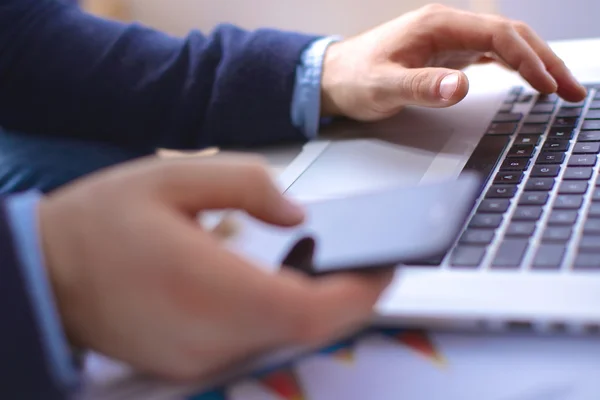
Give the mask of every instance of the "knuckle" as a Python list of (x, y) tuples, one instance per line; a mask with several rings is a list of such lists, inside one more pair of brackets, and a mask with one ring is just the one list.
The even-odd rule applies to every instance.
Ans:
[(428, 78), (428, 74), (424, 71), (416, 71), (415, 73), (410, 75), (407, 80), (406, 87), (407, 89), (414, 99), (419, 100), (423, 100), (429, 92), (430, 83)]
[(499, 17), (498, 16), (495, 22), (495, 25), (498, 31), (504, 34), (511, 33), (514, 31), (514, 27), (512, 23), (506, 19)]
[(245, 163), (243, 167), (244, 174), (249, 183), (254, 185), (258, 184), (262, 186), (270, 182), (270, 177), (267, 166), (265, 162), (257, 159), (258, 160), (250, 160)]
[(512, 21), (512, 28), (517, 32), (523, 35), (523, 34), (527, 34), (530, 30), (530, 28), (528, 24), (523, 21), (517, 20), (516, 21)]
[(426, 14), (435, 14), (443, 12), (449, 9), (446, 5), (439, 3), (432, 3), (425, 5), (422, 9), (422, 11)]

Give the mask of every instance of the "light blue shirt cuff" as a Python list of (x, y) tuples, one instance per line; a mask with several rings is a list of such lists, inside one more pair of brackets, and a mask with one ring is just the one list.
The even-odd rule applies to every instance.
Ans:
[(68, 389), (73, 389), (79, 384), (79, 375), (73, 361), (72, 354), (63, 331), (44, 263), (40, 241), (38, 225), (38, 204), (41, 197), (40, 193), (33, 191), (8, 197), (6, 204), (9, 223), (14, 235), (17, 256), (23, 269), (25, 282), (34, 305), (33, 313), (42, 334), (41, 340), (45, 348), (50, 371), (58, 384)]
[(314, 41), (302, 54), (300, 63), (296, 70), (296, 78), (292, 102), (291, 111), (292, 122), (294, 126), (302, 131), (308, 139), (313, 139), (317, 137), (321, 123), (320, 113), (321, 103), (321, 83), (324, 57), (327, 49), (330, 44), (341, 39), (336, 36), (331, 36)]

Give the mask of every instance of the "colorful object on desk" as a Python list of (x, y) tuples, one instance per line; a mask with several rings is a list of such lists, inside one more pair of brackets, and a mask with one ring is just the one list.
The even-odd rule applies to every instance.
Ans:
[(340, 361), (345, 364), (351, 364), (354, 360), (354, 348), (357, 338), (341, 341), (318, 352), (323, 355), (329, 355)]
[(192, 396), (187, 400), (228, 400), (227, 396), (224, 390), (216, 390), (214, 391), (206, 392)]
[[(372, 335), (382, 335), (390, 339), (398, 345), (411, 349), (414, 353), (430, 361), (439, 368), (447, 366), (446, 360), (440, 352), (427, 332), (419, 330), (393, 329), (377, 329), (365, 332), (352, 338), (340, 341), (317, 352), (316, 355), (334, 358), (344, 364), (352, 364), (355, 359), (355, 346), (359, 340)], [(271, 368), (255, 374), (251, 379), (282, 400), (308, 400), (295, 370), (296, 363), (292, 362), (285, 365)], [(226, 387), (212, 392), (205, 393), (198, 396), (189, 398), (189, 400), (229, 400)]]
[(427, 332), (419, 330), (386, 329), (382, 331), (383, 334), (393, 339), (399, 343), (404, 345), (430, 360), (431, 360), (440, 367), (445, 367), (447, 364), (446, 360), (436, 347)]
[(273, 392), (280, 396), (282, 400), (305, 400), (302, 387), (296, 374), (292, 367), (288, 367), (281, 369), (272, 371), (258, 378), (259, 382)]

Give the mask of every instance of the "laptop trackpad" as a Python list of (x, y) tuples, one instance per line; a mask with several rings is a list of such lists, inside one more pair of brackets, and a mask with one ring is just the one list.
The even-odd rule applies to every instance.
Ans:
[(426, 146), (415, 147), (396, 144), (376, 139), (356, 139), (308, 144), (303, 152), (315, 152), (314, 156), (303, 157), (307, 164), (305, 169), (287, 190), (287, 194), (303, 200), (311, 200), (342, 196), (361, 192), (401, 186), (413, 186), (434, 181), (447, 179), (458, 175), (472, 150), (471, 146), (461, 145), (452, 139), (452, 135), (448, 135), (442, 140), (429, 141)]

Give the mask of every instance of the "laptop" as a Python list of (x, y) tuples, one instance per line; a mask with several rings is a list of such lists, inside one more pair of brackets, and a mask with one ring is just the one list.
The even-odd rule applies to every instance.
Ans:
[(588, 97), (581, 103), (568, 103), (554, 95), (540, 96), (515, 74), (494, 65), (478, 66), (468, 70), (471, 90), (466, 99), (456, 106), (445, 109), (407, 108), (394, 118), (378, 123), (361, 124), (342, 122), (331, 127), (327, 136), (306, 145), (281, 176), (280, 182), (287, 193), (302, 200), (324, 199), (401, 186), (411, 186), (454, 178), (466, 171), (476, 171), (486, 178), (477, 200), (450, 250), (439, 256), (400, 267), (398, 276), (376, 305), (374, 324), (482, 331), (529, 331), (543, 333), (600, 334), (600, 142), (600, 62), (594, 54), (600, 54), (600, 39), (557, 44), (567, 63), (588, 88)]

